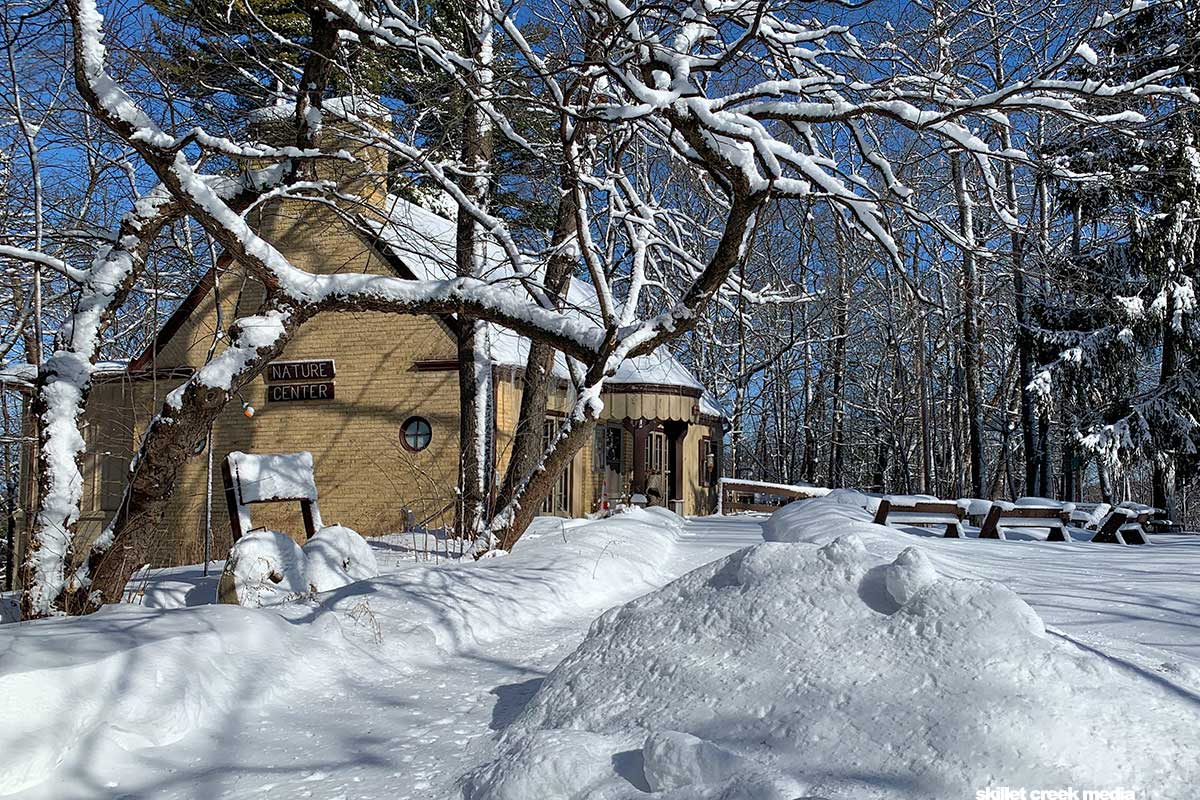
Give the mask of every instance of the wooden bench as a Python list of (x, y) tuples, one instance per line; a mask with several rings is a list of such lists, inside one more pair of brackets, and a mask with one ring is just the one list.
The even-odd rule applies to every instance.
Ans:
[(979, 538), (1005, 540), (1004, 528), (1048, 528), (1050, 532), (1046, 541), (1057, 542), (1071, 542), (1066, 528), (1070, 521), (1070, 514), (1063, 507), (1039, 506), (1017, 506), (1006, 509), (996, 502), (988, 513), (980, 530)]
[(952, 501), (930, 500), (917, 500), (909, 503), (899, 499), (883, 498), (880, 502), (873, 521), (881, 525), (907, 525), (917, 527), (940, 525), (945, 527), (945, 538), (964, 538), (962, 523), (965, 512), (958, 504)]
[(1098, 543), (1110, 543), (1126, 545), (1144, 545), (1149, 543), (1145, 533), (1145, 527), (1154, 511), (1147, 509), (1136, 509), (1124, 507), (1118, 507), (1113, 509), (1105, 519), (1092, 541)]

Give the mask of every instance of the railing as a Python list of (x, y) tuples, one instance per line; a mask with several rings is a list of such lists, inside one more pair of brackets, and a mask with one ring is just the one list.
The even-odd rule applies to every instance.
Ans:
[(795, 500), (822, 496), (829, 493), (829, 489), (824, 487), (791, 485), (727, 478), (721, 478), (718, 499), (718, 514), (730, 514), (742, 512), (751, 512), (772, 513), (781, 507)]

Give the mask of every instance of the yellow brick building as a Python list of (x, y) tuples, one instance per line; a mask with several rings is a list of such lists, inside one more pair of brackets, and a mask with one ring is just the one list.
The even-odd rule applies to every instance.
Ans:
[[(239, 401), (230, 403), (184, 466), (164, 526), (150, 548), (156, 565), (195, 563), (203, 559), (208, 537), (213, 558), (222, 558), (231, 544), (229, 515), (222, 488), (221, 461), (232, 451), (259, 453), (312, 452), (323, 522), (345, 524), (366, 535), (400, 531), (410, 524), (435, 526), (452, 521), (458, 458), (458, 395), (455, 339), (442, 318), (364, 312), (322, 314), (302, 326), (278, 363), (242, 391)], [(578, 453), (543, 510), (573, 517), (596, 511), (605, 494), (614, 502), (639, 494), (687, 514), (710, 513), (715, 507), (723, 420), (694, 377), (668, 353), (628, 361), (606, 386), (603, 417), (593, 440)], [(137, 360), (98, 372), (85, 420), (86, 457), (81, 535), (96, 533), (119, 505), (128, 463), (143, 430), (168, 393), (224, 346), (223, 333), (234, 319), (257, 311), (264, 292), (252, 275), (227, 261), (204, 277), (166, 323), (153, 344)], [(272, 203), (251, 219), (257, 229), (296, 265), (311, 272), (371, 273), (423, 279), (453, 274), (453, 223), (388, 194), (369, 176), (385, 174), (366, 149), (358, 154), (368, 168), (342, 181), (373, 206), (376, 236), (365, 236), (330, 207), (293, 200)], [(490, 445), (493, 483), (503, 475), (519, 410), (526, 341), (512, 333), (489, 326), (488, 345), (493, 364)], [(298, 507), (266, 504), (255, 508), (254, 524), (303, 535)], [(586, 283), (574, 282), (567, 303), (583, 309), (595, 299)], [(550, 401), (553, 414), (569, 407), (568, 387), (563, 380)]]

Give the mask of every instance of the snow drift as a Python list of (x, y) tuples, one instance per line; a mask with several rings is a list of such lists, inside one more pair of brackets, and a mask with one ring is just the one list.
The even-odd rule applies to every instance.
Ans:
[[(634, 510), (600, 522), (539, 518), (512, 555), (480, 561), (409, 566), (316, 595), (307, 590), (313, 560), (336, 582), (371, 570), (370, 554), (358, 552), (353, 531), (324, 529), (308, 543), (325, 542), (305, 555), (288, 537), (255, 532), (242, 538), (243, 573), (257, 563), (260, 587), (286, 585), (287, 590), (269, 591), (268, 603), (293, 598), (261, 609), (219, 604), (173, 610), (114, 604), (89, 617), (42, 620), (0, 628), (0, 796), (17, 792), (63, 774), (89, 774), (97, 763), (129, 761), (129, 753), (176, 743), (192, 735), (223, 738), (231, 725), (246, 724), (276, 691), (297, 692), (297, 686), (335, 676), (359, 688), (379, 677), (381, 663), (402, 675), (416, 665), (444, 663), (445, 655), (592, 608), (597, 610), (661, 584), (682, 519), (666, 510)], [(264, 578), (263, 567), (280, 570), (280, 583)]]
[(308, 581), (316, 592), (330, 591), (355, 582), (376, 577), (379, 573), (378, 563), (373, 550), (364, 538), (354, 530), (342, 525), (331, 525), (323, 528), (302, 547), (307, 567)]
[(238, 540), (231, 549), (218, 586), (219, 601), (258, 608), (293, 601), (311, 593), (330, 592), (355, 582), (375, 578), (380, 572), (372, 547), (355, 531), (340, 524), (322, 528), (302, 547), (285, 534), (265, 529), (251, 531)]
[[(1022, 599), (1001, 584), (945, 577), (916, 549), (904, 549), (890, 562), (867, 553), (862, 536), (851, 532), (822, 545), (769, 543), (730, 555), (597, 619), (580, 647), (559, 665), (505, 735), (501, 758), (466, 777), (463, 791), (468, 800), (516, 800), (529, 797), (626, 798), (649, 794), (666, 798), (959, 798), (990, 786), (1136, 788), (1138, 798), (1189, 797), (1200, 776), (1190, 738), (1200, 722), (1200, 703), (1148, 677), (1048, 635), (1039, 617)], [(833, 497), (791, 506), (791, 525), (874, 529), (851, 497)]]
[(225, 605), (164, 611), (129, 605), (109, 606), (89, 617), (52, 619), (5, 627), (0, 646), (0, 795), (7, 795), (40, 782), (56, 769), (70, 769), (75, 758), (104, 760), (118, 753), (175, 743), (206, 719), (219, 718), (260, 701), (285, 685), (302, 647), (306, 658), (320, 657), (319, 642), (304, 641), (304, 633), (272, 613)]
[(663, 508), (635, 509), (598, 521), (538, 518), (511, 555), (481, 560), (415, 565), (323, 595), (318, 612), (351, 613), (366, 601), (389, 637), (403, 636), (411, 641), (414, 658), (436, 653), (458, 653), (520, 629), (535, 627), (578, 608), (601, 608), (662, 584), (665, 564), (684, 520)]
[(299, 598), (310, 590), (305, 553), (295, 541), (285, 534), (267, 529), (248, 532), (234, 544), (228, 556), (218, 589), (218, 595), (221, 602), (258, 608), (282, 603)]

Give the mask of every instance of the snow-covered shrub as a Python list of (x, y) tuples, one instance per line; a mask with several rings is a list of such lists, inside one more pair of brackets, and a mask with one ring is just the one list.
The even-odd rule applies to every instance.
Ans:
[(377, 560), (373, 550), (363, 537), (355, 531), (342, 525), (333, 525), (322, 528), (302, 548), (307, 561), (308, 581), (317, 592), (330, 591), (360, 580), (367, 580), (378, 576), (379, 570)]
[[(471, 800), (506, 800), (520, 796), (603, 800), (659, 789), (661, 798), (884, 798), (899, 800), (968, 797), (989, 786), (1139, 788), (1139, 798), (1187, 797), (1200, 781), (1200, 763), (1188, 755), (1200, 710), (1163, 686), (1048, 634), (1039, 616), (1011, 590), (997, 583), (947, 578), (914, 550), (889, 562), (868, 553), (860, 536), (851, 532), (823, 545), (770, 543), (735, 553), (598, 619), (579, 648), (558, 666), (505, 735), (499, 759), (468, 776), (464, 785)], [(831, 501), (810, 507), (834, 520), (869, 519), (868, 513)], [(537, 758), (537, 747), (569, 731), (575, 745)], [(639, 754), (640, 771), (612, 769), (632, 749)]]
[(304, 551), (291, 538), (279, 532), (263, 529), (244, 534), (232, 548), (219, 584), (218, 593), (221, 602), (257, 607), (279, 604), (311, 591)]

